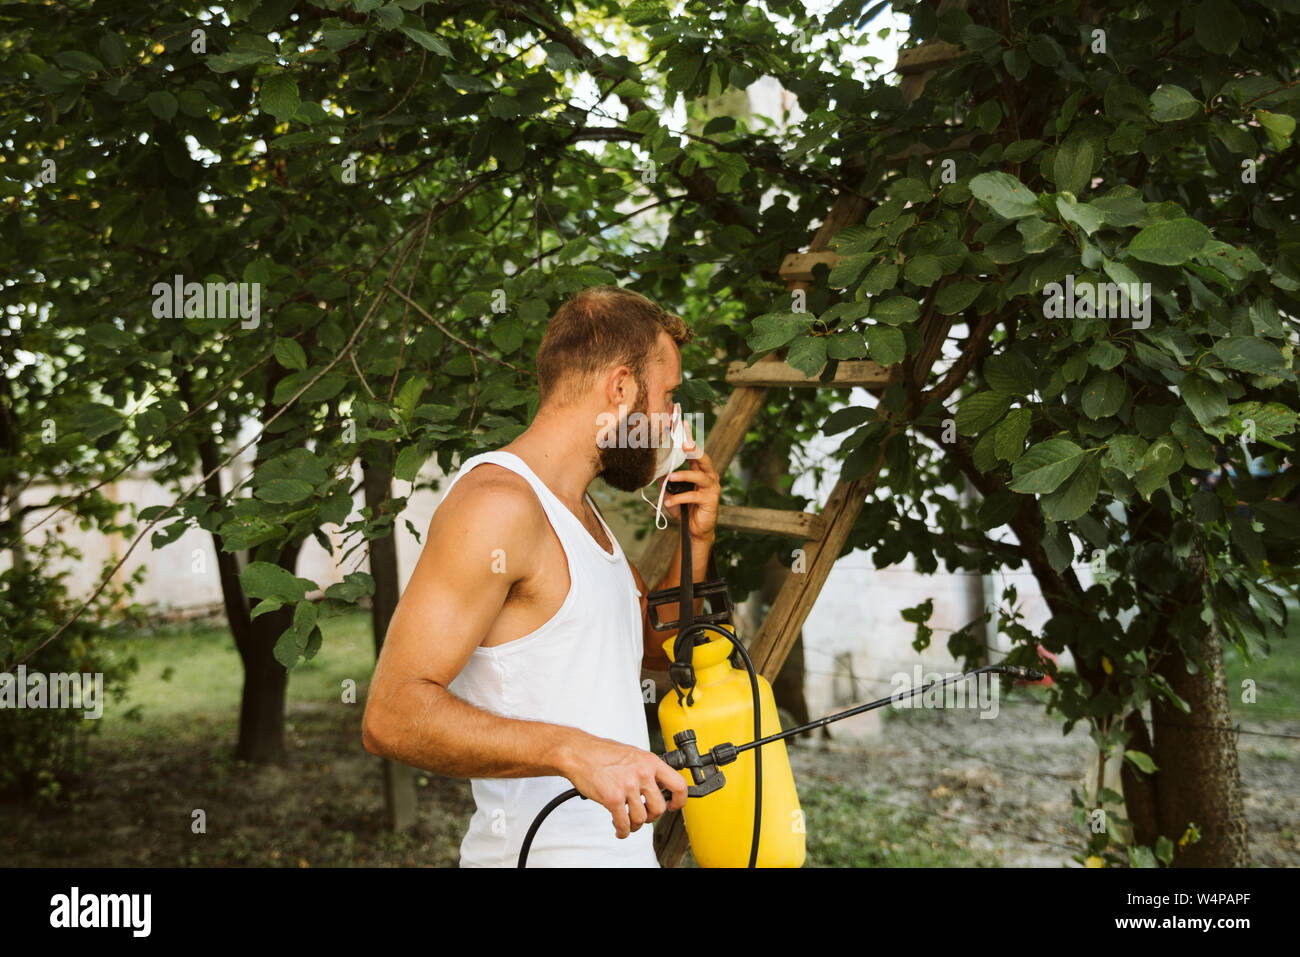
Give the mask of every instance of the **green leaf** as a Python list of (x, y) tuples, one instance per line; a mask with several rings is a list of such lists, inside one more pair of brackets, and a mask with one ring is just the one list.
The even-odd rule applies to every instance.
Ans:
[(1044, 533), (1041, 543), (1049, 562), (1050, 567), (1058, 573), (1063, 572), (1071, 563), (1074, 553), (1074, 547), (1070, 535), (1065, 532), (1063, 526), (1054, 522), (1046, 522)]
[(1167, 837), (1162, 835), (1157, 838), (1154, 851), (1156, 857), (1159, 861), (1167, 866), (1172, 862), (1174, 847), (1174, 843)]
[(1041, 141), (1033, 139), (1022, 139), (1009, 144), (1003, 152), (1003, 161), (1011, 163), (1023, 162), (1046, 145)]
[(994, 425), (1007, 411), (1013, 399), (1005, 394), (986, 390), (972, 394), (961, 401), (955, 416), (955, 425), (959, 434), (967, 436), (975, 435)]
[(1147, 450), (1134, 477), (1136, 487), (1145, 500), (1149, 501), (1153, 493), (1167, 483), (1168, 477), (1179, 471), (1183, 463), (1183, 453), (1176, 440), (1170, 435), (1163, 435), (1153, 442)]
[(1109, 340), (1099, 340), (1089, 350), (1087, 356), (1089, 363), (1103, 370), (1110, 370), (1120, 363), (1125, 357), (1126, 353), (1122, 348)]
[(127, 55), (127, 48), (120, 35), (114, 32), (109, 32), (100, 37), (99, 48), (105, 62), (110, 66), (115, 68), (120, 67), (125, 63)]
[(1087, 453), (1071, 440), (1054, 438), (1034, 444), (1015, 464), (1012, 471), (1013, 479), (1009, 487), (1024, 494), (1045, 494), (1053, 492), (1079, 467)]
[(982, 371), (987, 385), (996, 391), (1019, 396), (1028, 396), (1033, 390), (1033, 367), (1020, 353), (1006, 353), (1001, 355), (994, 355), (985, 360)]
[(821, 313), (820, 320), (828, 326), (837, 322), (846, 327), (867, 316), (870, 309), (870, 303), (866, 301), (860, 301), (854, 300), (835, 303)]
[(920, 308), (919, 304), (913, 298), (902, 296), (892, 296), (886, 299), (872, 302), (870, 315), (873, 320), (890, 325), (898, 325), (912, 322), (919, 316)]
[(394, 478), (410, 482), (414, 481), (428, 457), (427, 453), (420, 450), (418, 446), (407, 446), (399, 452), (394, 469)]
[(1014, 463), (1023, 453), (1025, 440), (1031, 424), (1032, 414), (1030, 409), (1022, 407), (1010, 410), (1002, 421), (996, 426), (994, 451), (997, 458)]
[(821, 431), (828, 436), (834, 435), (864, 423), (875, 416), (875, 410), (869, 407), (859, 406), (851, 406), (833, 411), (824, 422)]
[(940, 262), (936, 256), (928, 254), (920, 254), (910, 259), (904, 269), (904, 277), (909, 281), (919, 286), (928, 287), (937, 281), (943, 274)]
[(1230, 54), (1236, 49), (1244, 30), (1244, 20), (1235, 0), (1205, 0), (1196, 9), (1195, 35), (1199, 44), (1209, 52), (1221, 54)]
[(271, 504), (295, 504), (303, 501), (310, 497), (314, 490), (311, 483), (299, 479), (287, 478), (274, 478), (259, 485), (256, 490), (256, 497)]
[(149, 94), (146, 101), (150, 109), (156, 116), (165, 121), (170, 122), (177, 113), (178, 101), (170, 92), (162, 91), (156, 91)]
[(517, 170), (522, 166), (525, 146), (521, 131), (513, 125), (498, 126), (490, 140), (489, 147), (491, 154), (497, 160), (501, 167), (507, 170)]
[(55, 55), (55, 60), (62, 67), (82, 73), (93, 74), (104, 70), (104, 65), (99, 59), (81, 50), (73, 49), (61, 51)]
[(271, 599), (285, 604), (298, 602), (304, 597), (309, 587), (314, 587), (314, 583), (309, 580), (295, 576), (289, 571), (270, 562), (255, 561), (247, 565), (240, 573), (239, 578), (244, 594), (250, 597)]
[(1216, 469), (1214, 448), (1201, 430), (1185, 419), (1178, 419), (1171, 424), (1171, 432), (1178, 441), (1183, 452), (1186, 464), (1195, 469)]
[(413, 416), (418, 402), (428, 388), (428, 381), (423, 375), (413, 375), (405, 381), (395, 397), (393, 405), (403, 420), (410, 420)]
[(1216, 117), (1214, 121), (1214, 131), (1216, 136), (1230, 152), (1254, 157), (1259, 153), (1259, 149), (1253, 136), (1248, 132), (1222, 118)]
[(1152, 118), (1161, 123), (1173, 122), (1189, 118), (1197, 114), (1201, 108), (1197, 100), (1183, 87), (1172, 84), (1161, 84), (1150, 96), (1150, 110)]
[(1140, 770), (1144, 773), (1149, 774), (1156, 773), (1157, 767), (1151, 757), (1143, 752), (1133, 750), (1125, 750), (1124, 757)]
[(1234, 423), (1233, 429), (1234, 434), (1243, 434), (1248, 422), (1253, 431), (1256, 440), (1290, 451), (1289, 447), (1276, 441), (1277, 437), (1288, 434), (1300, 426), (1300, 415), (1280, 403), (1265, 403), (1252, 401), (1233, 404), (1229, 409)]
[(400, 31), (413, 40), (425, 49), (444, 57), (452, 58), (451, 49), (441, 37), (423, 30), (403, 26)]
[(884, 366), (896, 365), (907, 356), (906, 341), (901, 330), (893, 327), (876, 324), (868, 327), (864, 332), (868, 345), (871, 359)]
[(857, 280), (868, 264), (874, 258), (874, 254), (868, 253), (862, 253), (841, 258), (832, 268), (827, 278), (827, 284), (833, 288), (844, 288), (850, 286)]
[(1123, 378), (1114, 372), (1105, 372), (1092, 380), (1085, 388), (1081, 397), (1081, 406), (1084, 412), (1090, 419), (1097, 420), (1114, 415), (1122, 407), (1127, 391)]
[(806, 315), (791, 313), (771, 313), (756, 317), (753, 322), (753, 328), (747, 340), (750, 349), (756, 353), (765, 353), (781, 347), (793, 340), (806, 326)]
[(287, 121), (299, 110), (300, 102), (297, 80), (291, 73), (280, 73), (266, 79), (262, 83), (259, 96), (260, 107), (280, 122)]
[(256, 64), (272, 62), (273, 56), (265, 53), (249, 51), (233, 51), (219, 54), (209, 55), (205, 61), (207, 66), (213, 71), (219, 73), (225, 73)]
[(1141, 230), (1129, 243), (1128, 254), (1137, 259), (1147, 262), (1165, 265), (1181, 265), (1199, 252), (1212, 238), (1209, 230), (1201, 223), (1193, 219), (1185, 217), (1159, 221)]
[(1063, 233), (1062, 229), (1059, 225), (1037, 217), (1021, 218), (1017, 223), (1017, 229), (1023, 238), (1023, 248), (1025, 252), (1031, 254), (1043, 252), (1050, 248)]
[(1096, 455), (1088, 455), (1066, 482), (1056, 491), (1043, 497), (1040, 503), (1044, 516), (1051, 521), (1073, 521), (1084, 515), (1096, 500), (1099, 488), (1100, 466)]
[(1188, 373), (1179, 386), (1179, 391), (1188, 407), (1206, 432), (1213, 435), (1223, 436), (1224, 428), (1220, 421), (1228, 415), (1228, 407), (1226, 399), (1219, 385), (1199, 376), (1195, 373)]
[(124, 423), (124, 417), (114, 408), (98, 404), (89, 404), (81, 407), (73, 417), (73, 427), (78, 431), (82, 432), (86, 440), (92, 442), (122, 427)]
[(1142, 460), (1148, 448), (1148, 443), (1139, 436), (1127, 434), (1113, 435), (1107, 442), (1107, 449), (1104, 455), (1104, 463), (1122, 472), (1127, 477), (1132, 478), (1141, 466)]
[(367, 31), (363, 28), (341, 28), (322, 31), (322, 43), (328, 50), (336, 52), (364, 36)]
[(853, 360), (865, 358), (869, 355), (869, 347), (863, 333), (855, 330), (842, 330), (834, 333), (826, 338), (826, 351), (828, 359), (841, 360)]
[(816, 377), (825, 365), (827, 360), (827, 342), (825, 337), (805, 335), (794, 340), (788, 351), (786, 360), (789, 365), (810, 377)]
[(1079, 194), (1088, 186), (1091, 180), (1094, 157), (1094, 148), (1091, 140), (1081, 136), (1075, 136), (1070, 138), (1058, 148), (1053, 167), (1053, 178), (1058, 190)]
[(891, 263), (880, 263), (873, 267), (860, 284), (859, 289), (868, 296), (877, 296), (883, 292), (894, 287), (896, 283), (899, 271), (897, 266)]
[(395, 28), (402, 22), (404, 14), (400, 6), (396, 3), (387, 3), (380, 7), (375, 12), (375, 17), (383, 26), (389, 29)]
[(1109, 225), (1123, 227), (1143, 224), (1147, 217), (1146, 204), (1140, 196), (1122, 195), (1107, 195), (1091, 201), (1091, 207), (1101, 215), (1104, 222)]
[(1086, 235), (1090, 235), (1100, 228), (1103, 223), (1103, 215), (1086, 203), (1079, 203), (1072, 195), (1063, 194), (1056, 197), (1056, 204), (1058, 212), (1066, 221), (1073, 223), (1083, 229)]
[(945, 286), (935, 297), (935, 306), (942, 315), (953, 315), (959, 313), (968, 307), (980, 293), (983, 287), (980, 283), (973, 281), (962, 281)]
[(273, 347), (273, 353), (277, 361), (285, 368), (297, 371), (305, 370), (308, 365), (307, 359), (304, 349), (296, 340), (278, 336)]
[(1274, 113), (1264, 110), (1257, 110), (1256, 117), (1261, 126), (1265, 129), (1271, 144), (1278, 150), (1287, 148), (1296, 125), (1296, 119), (1288, 114)]
[(1280, 349), (1272, 343), (1253, 336), (1235, 336), (1219, 340), (1213, 347), (1213, 351), (1228, 367), (1260, 375), (1285, 375), (1289, 370), (1290, 364)]
[(915, 178), (904, 177), (889, 183), (886, 187), (887, 195), (891, 198), (898, 198), (905, 202), (918, 203), (925, 203), (933, 198), (933, 193), (925, 182)]
[(503, 355), (509, 355), (517, 351), (523, 342), (524, 334), (524, 328), (521, 322), (512, 318), (501, 318), (493, 321), (489, 331), (492, 342)]
[(972, 194), (987, 206), (1007, 219), (1015, 219), (1040, 214), (1035, 194), (1017, 178), (1003, 172), (981, 173), (971, 179), (969, 186)]

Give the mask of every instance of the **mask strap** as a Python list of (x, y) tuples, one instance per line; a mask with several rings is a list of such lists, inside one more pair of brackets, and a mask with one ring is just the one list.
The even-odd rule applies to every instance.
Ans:
[[(655, 506), (656, 510), (656, 527), (660, 530), (666, 529), (668, 522), (662, 511), (666, 488), (668, 483), (666, 477), (662, 482), (657, 504), (645, 497), (643, 488), (640, 492), (641, 496), (646, 503)], [(663, 524), (659, 524), (662, 519)]]

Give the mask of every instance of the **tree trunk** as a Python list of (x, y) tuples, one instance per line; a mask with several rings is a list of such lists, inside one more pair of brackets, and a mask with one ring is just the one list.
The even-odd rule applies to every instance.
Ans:
[[(400, 596), (399, 573), (395, 533), (369, 541), (369, 568), (375, 583), (371, 612), (375, 651), (378, 656)], [(388, 759), (381, 759), (384, 779), (385, 807), (390, 830), (399, 831), (413, 827), (417, 822), (414, 768)], [(391, 451), (372, 443), (368, 450), (372, 455), (362, 461), (365, 502), (373, 517), (379, 515), (389, 495), (392, 480)]]
[[(1190, 715), (1157, 701), (1152, 704), (1154, 735), (1153, 758), (1157, 766), (1156, 794), (1160, 832), (1175, 842), (1173, 866), (1202, 867), (1249, 867), (1250, 857), (1237, 754), (1237, 736), (1232, 729), (1223, 666), (1222, 640), (1213, 628), (1206, 628), (1192, 639), (1195, 655), (1206, 668), (1189, 675), (1186, 655), (1176, 643), (1156, 668), (1175, 693), (1190, 706)], [(1179, 841), (1192, 823), (1200, 829), (1200, 841), (1179, 847)], [(1189, 599), (1200, 603), (1199, 585)]]
[[(244, 668), (244, 683), (241, 703), (238, 741), (235, 754), (236, 758), (254, 763), (282, 763), (285, 756), (284, 739), (285, 707), (288, 673), (272, 654), (278, 637), (292, 624), (294, 607), (286, 606), (252, 620), (249, 639), (236, 642)], [(290, 559), (278, 562), (292, 572), (298, 549), (295, 545), (290, 550)]]

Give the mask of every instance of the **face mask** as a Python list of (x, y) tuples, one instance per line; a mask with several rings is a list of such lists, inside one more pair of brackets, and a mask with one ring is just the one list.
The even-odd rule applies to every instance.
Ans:
[(663, 479), (657, 503), (651, 503), (642, 490), (641, 497), (649, 504), (654, 504), (656, 509), (656, 527), (661, 530), (666, 528), (668, 523), (663, 513), (663, 505), (667, 484), (666, 476), (680, 467), (689, 457), (685, 447), (686, 433), (679, 403), (675, 403), (670, 428), (671, 446), (662, 446), (658, 448), (657, 468), (653, 480)]

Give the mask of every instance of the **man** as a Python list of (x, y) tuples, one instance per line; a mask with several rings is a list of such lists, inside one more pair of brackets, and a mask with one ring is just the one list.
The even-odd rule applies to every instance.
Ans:
[[(646, 588), (585, 491), (597, 474), (624, 492), (643, 488), (655, 478), (663, 422), (673, 408), (672, 393), (682, 380), (679, 347), (694, 336), (684, 322), (639, 294), (613, 287), (593, 287), (565, 302), (549, 323), (537, 356), (540, 404), (529, 428), (503, 448), (464, 461), (432, 518), (420, 559), (394, 614), (373, 677), (362, 724), (365, 749), (409, 765), (471, 780), (477, 807), (461, 846), (461, 866), (514, 866), (528, 825), (547, 802), (573, 785), (588, 799), (563, 803), (542, 824), (530, 849), (529, 866), (657, 866), (648, 823), (686, 803), (686, 781), (649, 749), (640, 678), (642, 668), (668, 669), (661, 643), (672, 635), (649, 627)], [(692, 458), (666, 480), (690, 482), (694, 489), (663, 500), (670, 515), (690, 502), (689, 528), (695, 574), (702, 581), (715, 530), (721, 484), (713, 464), (687, 437), (685, 446)], [(680, 548), (658, 589), (679, 585)], [(670, 605), (659, 614), (676, 619)]]

